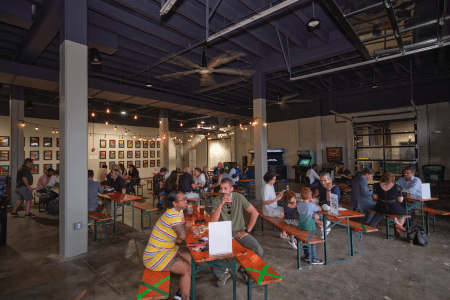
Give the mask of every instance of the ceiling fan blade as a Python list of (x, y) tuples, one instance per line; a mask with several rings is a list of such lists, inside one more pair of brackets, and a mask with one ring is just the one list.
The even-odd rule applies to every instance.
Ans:
[(244, 57), (247, 55), (244, 53), (242, 53), (238, 52), (240, 53), (228, 54), (230, 53), (225, 53), (216, 58), (211, 61), (210, 62), (208, 66), (210, 68), (214, 68), (219, 66)]
[(255, 72), (251, 70), (242, 70), (230, 68), (222, 68), (220, 69), (214, 69), (214, 72), (217, 73), (225, 74), (230, 75), (242, 76), (245, 77), (250, 76)]
[(291, 108), (286, 104), (283, 102), (280, 104), (280, 109), (283, 110)]
[(294, 100), (289, 100), (286, 102), (291, 103), (310, 103), (314, 101), (312, 100), (302, 100), (292, 99)]
[(199, 71), (197, 70), (189, 70), (191, 71), (179, 72), (170, 74), (160, 75), (155, 77), (160, 80), (167, 81), (179, 78), (183, 76), (184, 76), (191, 74), (196, 73)]
[(177, 65), (183, 67), (188, 68), (192, 68), (197, 69), (201, 68), (201, 66), (193, 62), (188, 59), (181, 56), (174, 56), (173, 58), (169, 60), (169, 62)]
[(215, 82), (212, 75), (210, 74), (201, 74), (200, 82), (200, 86), (212, 86), (217, 84)]
[(293, 94), (289, 95), (286, 95), (281, 97), (281, 101), (285, 101), (293, 98), (298, 96), (298, 94)]
[(269, 106), (279, 104), (278, 102), (274, 102), (266, 104), (266, 106)]

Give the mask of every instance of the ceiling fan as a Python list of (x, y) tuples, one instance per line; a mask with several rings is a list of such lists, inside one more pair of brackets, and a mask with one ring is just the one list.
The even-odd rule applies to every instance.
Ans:
[(230, 75), (246, 77), (251, 75), (255, 72), (251, 70), (243, 70), (231, 68), (223, 68), (217, 69), (217, 67), (235, 60), (245, 57), (245, 53), (235, 53), (227, 52), (211, 60), (208, 65), (205, 50), (206, 47), (202, 46), (203, 53), (201, 65), (195, 63), (181, 56), (175, 56), (169, 61), (171, 62), (185, 68), (192, 68), (192, 70), (157, 76), (156, 78), (164, 81), (168, 81), (182, 77), (191, 74), (198, 73), (201, 75), (200, 82), (200, 86), (211, 86), (216, 84), (211, 73), (218, 73)]
[(294, 94), (282, 96), (281, 93), (281, 89), (278, 89), (278, 92), (277, 101), (267, 100), (272, 103), (267, 104), (267, 106), (276, 105), (276, 104), (280, 105), (280, 109), (282, 109), (282, 110), (290, 108), (287, 104), (290, 103), (310, 103), (314, 101), (312, 100), (308, 100), (294, 99), (300, 94)]

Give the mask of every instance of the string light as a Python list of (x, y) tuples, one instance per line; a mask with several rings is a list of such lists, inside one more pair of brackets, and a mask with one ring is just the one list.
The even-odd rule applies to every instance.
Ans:
[(159, 123), (162, 124), (162, 120), (159, 120)]
[(135, 121), (138, 117), (136, 114), (134, 117)]
[(95, 113), (93, 111), (91, 114), (92, 117), (95, 117)]
[(180, 123), (180, 127), (183, 127), (183, 123)]
[(116, 131), (117, 130), (117, 126), (115, 126), (114, 130)]
[(228, 127), (230, 127), (230, 124), (228, 124)]
[(56, 130), (56, 134), (58, 134), (58, 130)]
[(35, 129), (36, 131), (39, 130), (38, 126), (36, 125)]
[(136, 137), (134, 134), (133, 138), (135, 139)]
[(110, 113), (110, 109), (108, 107), (106, 110), (107, 113)]
[(267, 126), (267, 125), (266, 121), (264, 124), (263, 122), (263, 126)]
[(92, 138), (92, 134), (90, 134), (90, 138)]
[(53, 135), (55, 132), (55, 130), (53, 130), (52, 133)]
[(200, 128), (200, 125), (198, 125), (198, 128)]
[(105, 123), (107, 126), (109, 124), (107, 120)]

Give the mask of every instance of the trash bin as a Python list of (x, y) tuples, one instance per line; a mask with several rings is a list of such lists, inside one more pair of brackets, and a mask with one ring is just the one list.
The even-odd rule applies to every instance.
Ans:
[(2, 246), (6, 245), (7, 224), (7, 197), (3, 195), (4, 196), (0, 196), (0, 246)]
[(439, 190), (439, 185), (440, 181), (444, 180), (444, 177), (445, 167), (441, 165), (426, 165), (422, 166), (423, 175), (424, 175), (425, 182), (430, 183), (430, 187), (431, 191), (436, 192)]

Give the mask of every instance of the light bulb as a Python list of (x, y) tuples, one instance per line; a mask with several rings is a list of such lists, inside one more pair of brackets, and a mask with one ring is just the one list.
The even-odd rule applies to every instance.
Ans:
[(267, 123), (262, 124), (265, 126), (267, 126)]
[(35, 129), (36, 131), (39, 130), (38, 126), (36, 126)]
[(108, 107), (106, 111), (108, 113), (110, 113), (110, 109)]
[(58, 134), (58, 130), (56, 130), (56, 134)]
[(159, 123), (162, 124), (162, 120), (160, 120)]
[(117, 130), (117, 126), (115, 126), (114, 130)]
[(180, 123), (180, 127), (183, 127), (183, 123)]
[(139, 117), (136, 115), (135, 114), (134, 119), (137, 119)]
[(55, 130), (53, 130), (52, 133), (53, 135), (55, 132)]
[(108, 125), (109, 124), (106, 120), (105, 124)]
[(95, 113), (93, 111), (91, 114), (92, 117), (95, 117)]
[(228, 124), (228, 127), (230, 127), (230, 124)]

